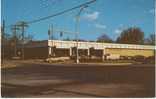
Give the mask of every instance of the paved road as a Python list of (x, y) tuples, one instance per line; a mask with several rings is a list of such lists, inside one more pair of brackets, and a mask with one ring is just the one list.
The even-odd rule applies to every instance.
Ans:
[(55, 64), (51, 65), (45, 64), (34, 64), (30, 63), (32, 64), (20, 64), (22, 65), (17, 67), (11, 68), (3, 68), (1, 72), (2, 72), (2, 96), (5, 97), (154, 97), (154, 93), (155, 83), (154, 84), (155, 73), (154, 75), (155, 70), (154, 65), (127, 65), (123, 66), (105, 65), (106, 66), (91, 64), (93, 65), (81, 64), (77, 65), (75, 64), (69, 65), (61, 64), (63, 65)]

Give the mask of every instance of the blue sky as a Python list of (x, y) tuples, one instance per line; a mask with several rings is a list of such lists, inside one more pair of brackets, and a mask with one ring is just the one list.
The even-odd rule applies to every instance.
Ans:
[[(99, 36), (103, 34), (107, 34), (108, 36), (114, 40), (118, 37), (123, 29), (134, 26), (141, 28), (141, 30), (145, 32), (145, 37), (147, 37), (152, 33), (154, 33), (154, 0), (98, 0), (94, 3), (89, 5), (89, 7), (83, 10), (80, 17), (80, 37), (81, 39), (90, 40), (96, 40)], [(66, 9), (76, 6), (87, 1), (88, 0), (2, 0), (2, 19), (4, 19), (5, 20), (7, 25), (15, 24), (17, 22), (22, 20), (25, 21), (29, 21), (50, 15), (54, 14), (63, 10)], [(32, 24), (30, 24), (26, 31), (26, 34), (33, 34), (35, 39), (38, 39), (43, 40), (48, 39), (48, 36), (47, 31), (51, 24), (53, 24), (54, 28), (59, 28), (74, 32), (75, 30), (75, 17), (79, 10), (79, 9), (73, 11), (47, 20)], [(59, 37), (59, 33), (55, 31), (55, 34), (54, 34), (56, 38), (61, 39), (69, 37), (70, 38), (74, 38), (74, 35), (68, 34), (63, 35), (63, 37)]]

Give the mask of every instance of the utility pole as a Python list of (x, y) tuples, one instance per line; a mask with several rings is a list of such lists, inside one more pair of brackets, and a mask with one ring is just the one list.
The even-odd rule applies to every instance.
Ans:
[(78, 14), (76, 17), (76, 63), (79, 63), (79, 59), (78, 46), (78, 37), (79, 39), (78, 34), (79, 34), (78, 31), (79, 33), (78, 29), (79, 31), (79, 26), (80, 16)]
[(50, 26), (48, 30), (48, 42), (52, 43), (52, 48), (50, 44), (49, 48), (49, 52), (48, 57), (51, 57), (53, 54), (53, 42), (51, 42), (52, 36), (51, 37), (52, 33), (52, 26)]
[(54, 50), (54, 46), (53, 41), (54, 38), (53, 35), (54, 37), (53, 32), (53, 23), (51, 26), (51, 30), (50, 28), (51, 32), (51, 37), (52, 43), (51, 41), (52, 45), (52, 50), (51, 48), (52, 53), (52, 57), (56, 56), (53, 54), (55, 54)]
[(80, 33), (79, 29), (80, 21), (80, 16), (81, 12), (85, 9), (83, 8), (87, 8), (88, 6), (89, 5), (85, 5), (82, 7), (81, 8), (76, 17), (76, 62), (78, 65), (79, 61), (79, 56), (78, 49), (78, 45), (79, 39), (78, 41), (79, 35), (79, 31)]
[(3, 41), (1, 43), (2, 47), (1, 45), (2, 49), (2, 61), (1, 59), (2, 63), (3, 64), (5, 53), (4, 49), (5, 50), (4, 46), (5, 48), (5, 23), (4, 19), (2, 25), (1, 29), (1, 33), (2, 37), (1, 35), (2, 39), (1, 41)]
[(50, 25), (50, 27), (48, 31), (48, 39), (49, 37), (48, 43), (50, 40), (51, 46), (49, 46), (49, 55), (47, 56), (51, 57), (52, 56), (53, 58), (54, 54), (54, 48), (53, 44), (54, 46), (53, 42), (53, 38), (54, 40), (53, 35), (53, 25), (54, 24)]
[(17, 30), (18, 30), (20, 29), (16, 26), (18, 25), (13, 25), (12, 29), (13, 33), (14, 41), (14, 52), (15, 58), (17, 56), (16, 51), (17, 53), (17, 40), (16, 42), (17, 38), (17, 32), (16, 34)]
[(24, 61), (24, 36), (25, 28), (28, 27), (27, 23), (23, 21), (19, 21), (21, 22), (17, 23), (17, 26), (21, 27), (22, 33), (22, 58)]
[(48, 33), (48, 40), (52, 39), (51, 38), (50, 35), (51, 37), (51, 32), (49, 28)]
[(51, 40), (55, 39), (54, 38), (53, 35), (54, 37), (53, 32), (53, 23), (51, 26)]
[(76, 30), (75, 28), (76, 32), (76, 44), (77, 42), (76, 47), (77, 45), (76, 50), (76, 62), (78, 65), (79, 61), (79, 56), (78, 49), (78, 45), (79, 31), (79, 27), (80, 23), (79, 25), (80, 20), (80, 16), (81, 12), (85, 9), (83, 8), (87, 8), (89, 4), (90, 4), (96, 1), (97, 0), (94, 0), (90, 1), (90, 3), (86, 4), (85, 4), (82, 6), (81, 6), (80, 10), (76, 16)]

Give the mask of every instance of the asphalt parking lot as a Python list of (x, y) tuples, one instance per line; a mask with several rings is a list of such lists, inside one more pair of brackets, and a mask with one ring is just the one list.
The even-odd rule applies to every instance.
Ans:
[(111, 65), (81, 64), (49, 64), (27, 63), (23, 63), (25, 64), (20, 64), (20, 66), (9, 68), (2, 68), (1, 71), (1, 87), (1, 91), (2, 97), (65, 97), (63, 98), (70, 97), (124, 97), (154, 97), (155, 95), (155, 69), (154, 65), (147, 64), (141, 65), (143, 64), (133, 65)]

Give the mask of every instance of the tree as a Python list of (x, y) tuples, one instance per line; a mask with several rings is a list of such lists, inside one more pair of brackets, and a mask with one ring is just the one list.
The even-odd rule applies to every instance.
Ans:
[(136, 27), (133, 27), (126, 29), (122, 31), (120, 36), (118, 37), (116, 41), (117, 43), (132, 44), (143, 44), (144, 42), (144, 32), (142, 32), (140, 28)]
[(155, 34), (151, 34), (149, 37), (144, 40), (144, 44), (151, 45), (155, 45)]
[(8, 42), (11, 37), (11, 35), (6, 33), (4, 34), (5, 33), (1, 33), (2, 37), (1, 35), (2, 39), (1, 37), (2, 41), (2, 46), (3, 44), (4, 43)]
[(101, 42), (112, 43), (113, 41), (110, 37), (105, 34), (103, 34), (97, 38), (97, 42)]

